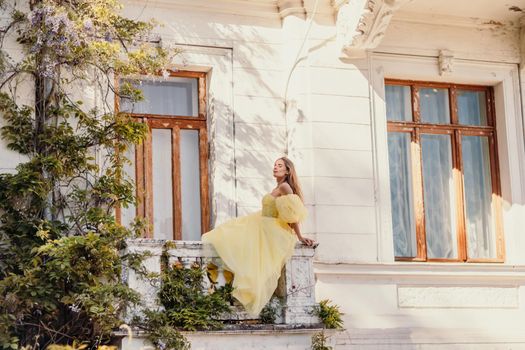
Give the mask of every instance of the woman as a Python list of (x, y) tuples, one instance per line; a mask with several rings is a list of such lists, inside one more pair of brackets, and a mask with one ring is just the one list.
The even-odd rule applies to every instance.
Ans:
[(203, 235), (202, 240), (213, 245), (224, 263), (226, 268), (234, 273), (233, 288), (233, 296), (240, 301), (251, 315), (258, 315), (269, 300), (276, 288), (282, 268), (288, 259), (292, 256), (297, 239), (309, 246), (315, 244), (313, 240), (303, 237), (300, 231), (299, 222), (304, 220), (306, 216), (306, 210), (303, 204), (302, 194), (293, 163), (286, 156), (276, 160), (273, 170), (273, 175), (277, 182), (276, 187), (262, 198), (262, 210), (258, 212), (226, 222), (213, 230)]

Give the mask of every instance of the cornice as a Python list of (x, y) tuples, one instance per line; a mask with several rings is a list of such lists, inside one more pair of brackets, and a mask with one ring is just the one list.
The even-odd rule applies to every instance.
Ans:
[(342, 56), (351, 58), (364, 56), (367, 50), (373, 49), (378, 46), (383, 38), (395, 12), (402, 6), (413, 0), (332, 0), (332, 5), (337, 13), (337, 18), (336, 22), (337, 30), (337, 36), (341, 49)]
[[(240, 15), (254, 17), (276, 19), (280, 18), (277, 4), (278, 0), (252, 0), (248, 1), (244, 0), (156, 0), (147, 5), (149, 6), (169, 9), (173, 9), (214, 13)], [(125, 3), (134, 4), (140, 6), (144, 6), (144, 1), (136, 0), (125, 0)]]
[(505, 27), (510, 28), (516, 28), (523, 25), (525, 23), (521, 23), (525, 18), (525, 16), (519, 20), (513, 21), (499, 21), (483, 18), (466, 17), (446, 15), (411, 12), (401, 10), (401, 11), (396, 12), (395, 16), (392, 20), (398, 22), (422, 24), (441, 26), (465, 27), (469, 28), (488, 29), (496, 29)]
[[(282, 19), (291, 15), (303, 18), (306, 17), (307, 11), (303, 0), (209, 0), (156, 0), (150, 5), (164, 8), (195, 11), (241, 15), (255, 17), (277, 19)], [(126, 3), (141, 5), (144, 1), (136, 0), (126, 0)]]

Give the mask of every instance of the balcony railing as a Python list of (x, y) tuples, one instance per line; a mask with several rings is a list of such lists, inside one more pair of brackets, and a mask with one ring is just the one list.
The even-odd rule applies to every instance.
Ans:
[[(303, 245), (297, 244), (293, 255), (284, 268), (274, 295), (278, 297), (271, 300), (280, 300), (279, 304), (275, 302), (271, 304), (276, 312), (276, 324), (282, 324), (293, 327), (311, 327), (319, 323), (318, 318), (311, 314), (315, 304), (313, 261), (314, 249)], [(216, 252), (212, 246), (198, 241), (173, 241), (173, 244), (166, 245), (166, 241), (162, 240), (142, 239), (128, 240), (128, 252), (142, 253), (148, 251), (149, 255), (144, 262), (145, 268), (150, 272), (161, 273), (161, 256), (165, 247), (169, 247), (167, 251), (170, 265), (179, 261), (184, 267), (199, 266), (206, 268), (211, 263), (219, 268), (218, 286), (225, 283), (221, 268), (222, 264)], [(145, 280), (132, 270), (125, 270), (124, 276), (129, 286), (141, 294), (145, 307), (157, 309), (159, 307), (157, 295), (160, 287), (160, 280)], [(224, 321), (240, 321), (254, 319), (243, 311), (242, 305), (234, 305), (231, 312)], [(130, 315), (140, 313), (142, 310), (133, 310)], [(208, 285), (202, 286), (207, 290), (212, 282), (207, 280)]]

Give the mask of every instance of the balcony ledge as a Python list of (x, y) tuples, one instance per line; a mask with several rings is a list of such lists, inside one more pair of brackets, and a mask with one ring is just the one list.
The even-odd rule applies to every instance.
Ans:
[[(315, 297), (315, 281), (313, 265), (314, 248), (297, 243), (294, 253), (285, 266), (275, 293), (282, 301), (282, 306), (277, 307), (278, 313), (275, 326), (289, 326), (291, 330), (296, 326), (304, 329), (305, 325), (311, 325), (315, 328), (320, 324), (317, 317), (311, 314), (316, 304)], [(126, 252), (131, 253), (139, 253), (150, 252), (144, 263), (145, 268), (150, 272), (159, 273), (161, 269), (160, 258), (168, 242), (168, 253), (170, 261), (179, 261), (185, 266), (189, 267), (196, 262), (201, 266), (206, 266), (209, 261), (220, 267), (223, 264), (212, 246), (198, 241), (172, 241), (148, 239), (135, 239), (127, 241)], [(161, 281), (153, 281), (156, 283), (148, 283), (135, 274), (133, 270), (124, 270), (124, 279), (129, 286), (141, 294), (145, 307), (155, 309), (159, 307), (157, 296)], [(242, 306), (238, 305), (233, 307), (231, 318), (224, 320), (236, 322), (235, 326), (239, 329), (240, 323), (253, 318), (243, 311)], [(142, 310), (134, 310), (129, 316), (140, 314)], [(262, 330), (267, 325), (256, 325)], [(248, 325), (253, 329), (258, 328), (253, 325)], [(219, 285), (224, 282), (219, 280)]]

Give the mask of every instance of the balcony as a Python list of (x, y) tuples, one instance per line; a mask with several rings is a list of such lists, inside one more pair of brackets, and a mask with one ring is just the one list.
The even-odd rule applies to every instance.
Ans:
[[(274, 326), (278, 328), (316, 328), (319, 324), (318, 318), (310, 313), (316, 304), (314, 289), (315, 281), (313, 269), (313, 261), (314, 249), (297, 243), (293, 256), (284, 268), (274, 295), (279, 298), (272, 298), (272, 302), (279, 299), (280, 303), (273, 302), (273, 306), (277, 315)], [(218, 267), (218, 277), (216, 282), (219, 286), (224, 284), (225, 280), (220, 259), (212, 246), (198, 241), (173, 241), (167, 250), (170, 265), (176, 262), (181, 263), (184, 267), (199, 266), (205, 270), (210, 263)], [(129, 240), (127, 249), (128, 253), (138, 253), (149, 252), (149, 257), (144, 261), (144, 265), (149, 272), (160, 272), (161, 266), (161, 255), (166, 244), (164, 240), (141, 239)], [(159, 307), (157, 296), (161, 281), (146, 281), (131, 270), (126, 270), (123, 275), (129, 286), (141, 294), (145, 307), (157, 309)], [(232, 312), (225, 317), (224, 321), (230, 324), (244, 325), (248, 324), (255, 325), (259, 322), (244, 312), (242, 306), (235, 303), (232, 307)], [(212, 282), (206, 279), (204, 287), (207, 291)], [(133, 310), (129, 316), (140, 313), (140, 310)]]
[[(219, 331), (183, 332), (192, 344), (192, 348), (215, 349), (218, 341), (222, 345), (217, 348), (240, 349), (250, 349), (267, 348), (268, 344), (272, 344), (272, 349), (300, 349), (309, 348), (312, 334), (318, 332), (323, 328), (316, 316), (311, 314), (315, 304), (315, 279), (313, 269), (313, 261), (314, 249), (297, 243), (293, 256), (284, 267), (276, 290), (271, 302), (276, 314), (276, 321), (272, 324), (262, 324), (259, 319), (254, 319), (244, 311), (242, 305), (235, 302), (230, 313), (224, 316), (225, 328)], [(165, 240), (138, 239), (128, 241), (127, 253), (137, 253), (150, 252), (143, 264), (149, 272), (161, 272), (161, 256), (166, 245), (170, 265), (178, 262), (185, 267), (199, 266), (206, 269), (210, 263), (218, 267), (217, 280), (212, 282), (207, 279), (203, 287), (206, 291), (214, 282), (220, 286), (226, 282), (219, 257), (212, 246), (198, 241), (175, 241), (167, 246)], [(160, 286), (160, 280), (146, 281), (132, 270), (124, 270), (124, 277), (129, 286), (141, 294), (145, 307), (157, 309), (159, 305), (157, 296)], [(145, 333), (135, 332), (131, 337), (121, 332), (120, 350), (135, 350), (149, 345)], [(128, 312), (128, 318), (140, 313), (140, 308)]]

